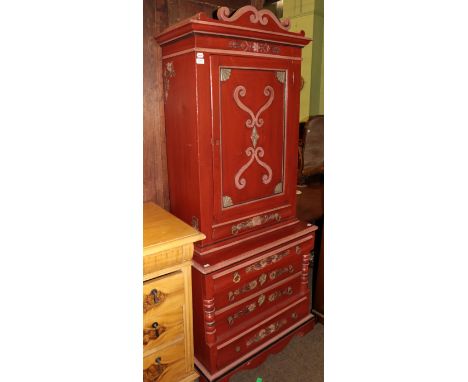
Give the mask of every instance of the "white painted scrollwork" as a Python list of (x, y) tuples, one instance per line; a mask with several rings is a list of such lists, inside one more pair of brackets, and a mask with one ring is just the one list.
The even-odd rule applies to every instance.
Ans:
[(262, 147), (255, 148), (250, 147), (246, 149), (246, 155), (251, 157), (249, 161), (245, 165), (240, 168), (235, 177), (235, 184), (238, 189), (243, 189), (246, 184), (245, 178), (241, 178), (244, 171), (251, 165), (254, 160), (256, 160), (258, 164), (265, 168), (268, 174), (264, 174), (262, 177), (262, 182), (267, 185), (272, 179), (272, 168), (258, 158), (264, 157), (264, 151)]
[(251, 119), (247, 119), (245, 124), (249, 129), (255, 126), (260, 127), (262, 126), (264, 122), (260, 115), (270, 106), (273, 101), (274, 97), (274, 89), (270, 86), (266, 86), (264, 90), (264, 94), (270, 98), (267, 101), (259, 110), (255, 116), (252, 111), (240, 100), (239, 95), (243, 98), (246, 94), (246, 90), (244, 86), (240, 85), (235, 88), (234, 93), (234, 98), (236, 103), (241, 109), (245, 111), (250, 115)]
[(252, 129), (251, 139), (253, 147), (248, 147), (245, 151), (246, 155), (250, 158), (248, 162), (241, 167), (235, 176), (235, 186), (239, 189), (243, 189), (246, 185), (246, 179), (241, 177), (244, 172), (250, 167), (254, 160), (268, 172), (262, 176), (262, 183), (267, 184), (272, 180), (272, 171), (271, 167), (260, 159), (264, 156), (264, 149), (261, 147), (257, 147), (257, 142), (260, 137), (258, 134), (257, 127), (263, 127), (264, 121), (261, 117), (261, 115), (265, 110), (269, 108), (273, 101), (274, 97), (274, 89), (270, 86), (266, 86), (264, 89), (264, 94), (269, 97), (265, 104), (260, 108), (256, 114), (241, 101), (240, 97), (244, 97), (246, 94), (246, 90), (244, 86), (240, 85), (235, 88), (233, 95), (237, 106), (249, 114), (250, 118), (245, 121), (245, 126)]
[(238, 10), (232, 15), (230, 17), (230, 11), (228, 7), (220, 7), (217, 12), (217, 19), (227, 22), (234, 22), (240, 18), (246, 13), (250, 13), (249, 21), (253, 24), (259, 23), (262, 25), (267, 25), (270, 19), (272, 20), (280, 30), (289, 30), (291, 25), (290, 20), (288, 19), (279, 20), (271, 11), (266, 9), (258, 10), (254, 7), (250, 5), (242, 7)]

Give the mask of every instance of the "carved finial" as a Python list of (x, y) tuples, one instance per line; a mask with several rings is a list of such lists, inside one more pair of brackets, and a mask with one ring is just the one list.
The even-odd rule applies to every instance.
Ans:
[(240, 18), (247, 13), (251, 13), (249, 19), (250, 23), (255, 24), (259, 23), (262, 25), (267, 25), (270, 19), (281, 29), (284, 30), (290, 30), (290, 20), (288, 19), (279, 20), (271, 11), (265, 9), (259, 10), (250, 5), (241, 8), (235, 12), (230, 16), (230, 11), (228, 7), (220, 7), (217, 12), (217, 18), (222, 21), (229, 22), (234, 22)]

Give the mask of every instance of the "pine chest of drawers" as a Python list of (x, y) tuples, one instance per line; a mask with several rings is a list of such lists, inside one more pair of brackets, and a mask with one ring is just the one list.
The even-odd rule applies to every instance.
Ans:
[(297, 161), (301, 48), (311, 41), (301, 33), (288, 32), (288, 22), (279, 20), (269, 11), (246, 6), (230, 16), (227, 7), (218, 9), (218, 21), (200, 13), (165, 30), (157, 39), (162, 48), (162, 57), (168, 170), (171, 212), (206, 235), (205, 239), (195, 245), (193, 261), (193, 286), (195, 363), (206, 380), (227, 380), (233, 372), (263, 359), (270, 352), (278, 350), (293, 334), (302, 334), (313, 327), (308, 280), (309, 253), (313, 245), (315, 226), (305, 224), (296, 219), (296, 173)]
[(193, 353), (192, 306), (191, 273), (191, 260), (193, 252), (193, 242), (203, 239), (205, 236), (154, 204), (147, 202), (144, 206), (144, 242), (143, 263), (144, 269), (143, 304), (143, 382), (156, 382), (193, 381), (199, 376), (194, 370)]

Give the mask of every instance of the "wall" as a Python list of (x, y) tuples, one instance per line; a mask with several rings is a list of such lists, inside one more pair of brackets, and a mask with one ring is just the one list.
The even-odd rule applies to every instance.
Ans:
[(291, 31), (297, 32), (304, 30), (305, 34), (313, 39), (312, 43), (307, 46), (303, 49), (303, 61), (301, 70), (305, 83), (301, 93), (300, 118), (301, 122), (307, 120), (310, 115), (324, 114), (324, 106), (323, 97), (324, 93), (323, 84), (323, 41), (324, 9), (323, 0), (283, 0), (283, 17), (291, 19)]

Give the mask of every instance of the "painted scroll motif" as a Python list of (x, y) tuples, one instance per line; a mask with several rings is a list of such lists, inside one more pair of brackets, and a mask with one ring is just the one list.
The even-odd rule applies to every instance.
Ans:
[(251, 137), (252, 145), (245, 150), (247, 157), (250, 157), (249, 161), (242, 166), (235, 175), (235, 187), (240, 190), (246, 186), (247, 181), (242, 176), (244, 173), (252, 164), (255, 161), (267, 171), (262, 177), (262, 182), (266, 184), (270, 183), (272, 178), (272, 171), (271, 167), (260, 159), (264, 156), (264, 148), (257, 145), (260, 136), (257, 129), (263, 126), (264, 121), (261, 117), (261, 114), (270, 107), (274, 99), (274, 89), (268, 85), (264, 88), (264, 95), (268, 97), (268, 98), (264, 105), (255, 113), (241, 101), (240, 97), (245, 97), (246, 93), (246, 88), (239, 84), (234, 90), (233, 96), (236, 104), (239, 108), (247, 113), (251, 117), (246, 120), (245, 125), (247, 128), (252, 129)]

